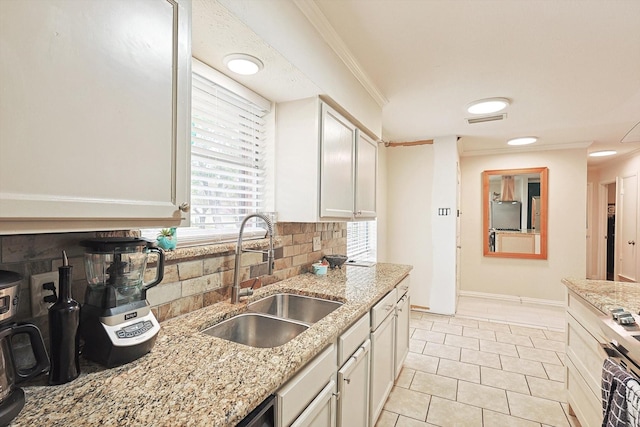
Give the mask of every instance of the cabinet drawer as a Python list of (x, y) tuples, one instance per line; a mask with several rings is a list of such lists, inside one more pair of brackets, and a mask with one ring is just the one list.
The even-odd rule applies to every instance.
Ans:
[(338, 366), (342, 366), (346, 361), (359, 347), (368, 337), (370, 330), (370, 316), (368, 312), (344, 333), (338, 338)]
[(371, 310), (371, 330), (374, 331), (384, 320), (388, 315), (394, 311), (396, 305), (397, 299), (397, 290), (394, 288), (381, 299)]
[(592, 391), (586, 383), (570, 359), (567, 359), (567, 398), (568, 402), (575, 413), (580, 423), (584, 427), (600, 427), (602, 424), (602, 411), (600, 398), (592, 393)]
[(570, 291), (568, 292), (567, 309), (568, 313), (576, 319), (594, 338), (603, 343), (608, 342), (601, 330), (601, 321), (599, 317), (607, 316), (600, 312), (588, 303)]
[(277, 407), (282, 426), (289, 426), (298, 416), (312, 401), (321, 390), (326, 386), (328, 381), (334, 376), (337, 368), (336, 363), (336, 344), (332, 344), (326, 349), (297, 374), (276, 393), (277, 397)]
[(601, 344), (579, 323), (570, 315), (567, 316), (568, 321), (567, 334), (567, 356), (572, 362), (579, 374), (595, 395), (599, 395), (600, 391), (602, 366), (606, 356), (601, 347)]
[(405, 294), (407, 294), (410, 288), (410, 276), (406, 276), (396, 287), (397, 291), (397, 297), (399, 301)]

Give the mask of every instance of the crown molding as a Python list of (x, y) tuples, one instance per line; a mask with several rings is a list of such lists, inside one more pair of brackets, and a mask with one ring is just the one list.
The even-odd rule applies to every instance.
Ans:
[(542, 145), (537, 145), (518, 147), (508, 147), (492, 149), (461, 151), (461, 157), (482, 156), (486, 155), (509, 154), (528, 152), (559, 150), (586, 148), (592, 144), (591, 140), (586, 142), (580, 142), (564, 144)]
[(337, 55), (355, 77), (381, 108), (389, 102), (389, 101), (373, 82), (360, 65), (317, 5), (313, 0), (293, 0), (294, 3), (301, 11), (315, 28), (324, 40)]

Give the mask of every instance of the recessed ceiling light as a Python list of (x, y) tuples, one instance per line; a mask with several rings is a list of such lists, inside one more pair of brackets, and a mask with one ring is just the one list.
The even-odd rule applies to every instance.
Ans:
[(590, 153), (589, 156), (592, 157), (602, 157), (609, 156), (613, 155), (617, 153), (617, 151), (611, 150), (602, 150), (604, 151), (599, 151)]
[(467, 111), (472, 114), (489, 114), (497, 112), (502, 110), (506, 108), (510, 104), (510, 100), (506, 98), (487, 98), (470, 103), (467, 107)]
[(227, 68), (233, 72), (238, 74), (245, 75), (252, 75), (263, 69), (263, 63), (259, 59), (249, 55), (243, 54), (231, 54), (224, 57), (223, 61)]
[(508, 145), (514, 145), (512, 146), (522, 145), (526, 145), (534, 143), (537, 141), (537, 137), (518, 137), (520, 138), (515, 138), (508, 141)]

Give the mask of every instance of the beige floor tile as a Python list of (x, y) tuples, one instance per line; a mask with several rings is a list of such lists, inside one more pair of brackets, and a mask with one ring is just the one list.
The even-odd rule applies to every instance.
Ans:
[(437, 370), (437, 374), (452, 378), (460, 379), (471, 382), (480, 383), (480, 367), (476, 365), (454, 361), (446, 359), (441, 359)]
[(492, 411), (483, 408), (483, 422), (485, 427), (540, 427), (540, 423), (535, 422)]
[(411, 338), (414, 332), (415, 332), (416, 328), (410, 327), (409, 330), (409, 335)]
[(543, 329), (513, 325), (510, 325), (511, 332), (514, 334), (530, 336), (531, 337), (546, 338)]
[(516, 373), (503, 371), (501, 370), (483, 366), (481, 368), (481, 384), (513, 391), (526, 394), (529, 394), (529, 387), (525, 375)]
[(507, 397), (509, 404), (511, 415), (546, 424), (557, 426), (569, 426), (569, 422), (560, 403), (549, 400), (510, 391), (507, 391)]
[(566, 347), (565, 342), (546, 339), (536, 338), (538, 337), (532, 337), (531, 339), (535, 348), (543, 349), (558, 352), (564, 353), (566, 351)]
[(424, 422), (410, 418), (400, 415), (397, 422), (396, 427), (438, 427), (434, 425)]
[(440, 397), (452, 400), (456, 400), (458, 380), (438, 375), (419, 372), (417, 371), (410, 388), (417, 391), (431, 395)]
[[(447, 345), (474, 350), (479, 350), (479, 340), (476, 338), (447, 334), (445, 338), (444, 344)], [(464, 329), (469, 329), (465, 327)]]
[(548, 340), (549, 339), (555, 341), (566, 342), (566, 333), (563, 331), (555, 331), (545, 330), (543, 331)]
[(405, 361), (404, 366), (406, 368), (415, 369), (413, 370), (431, 373), (436, 373), (438, 366), (439, 359), (436, 357), (420, 354), (413, 353), (409, 352)]
[(534, 376), (547, 379), (547, 374), (541, 362), (501, 355), (500, 358), (503, 370), (513, 372)]
[(532, 396), (534, 396), (556, 401), (561, 402), (566, 402), (565, 384), (562, 382), (549, 380), (535, 377), (527, 376), (527, 380)]
[(470, 327), (474, 328), (478, 328), (478, 320), (461, 317), (454, 317), (452, 318), (451, 318), (449, 323), (452, 324)]
[(409, 388), (413, 380), (416, 370), (408, 368), (403, 366), (402, 370), (395, 383), (396, 386), (404, 388)]
[(563, 365), (562, 359), (553, 351), (532, 348), (521, 346), (517, 346), (518, 353), (520, 358), (523, 359), (533, 360), (546, 363)]
[(422, 319), (410, 319), (410, 326), (417, 329), (430, 330), (431, 330), (434, 321), (428, 320), (423, 317)]
[(419, 312), (415, 311), (412, 310), (410, 313), (410, 319), (421, 319), (423, 314)]
[(416, 329), (411, 338), (429, 342), (433, 342), (443, 344), (446, 334), (441, 332), (436, 332), (419, 329)]
[(495, 342), (494, 341), (480, 340), (480, 351), (508, 355), (506, 356), (518, 357), (518, 353), (516, 349), (516, 346), (512, 344)]
[(479, 321), (479, 329), (487, 330), (491, 330), (497, 332), (502, 332), (511, 333), (510, 326), (506, 323), (499, 322), (483, 321)]
[(385, 410), (412, 418), (423, 420), (426, 419), (428, 409), (431, 396), (417, 391), (396, 387), (394, 387), (391, 392), (384, 406)]
[(458, 361), (460, 360), (460, 348), (452, 346), (434, 343), (428, 342), (423, 350), (423, 354), (437, 357), (447, 359)]
[(558, 365), (543, 363), (543, 366), (547, 374), (547, 377), (551, 380), (563, 382), (565, 381), (566, 371), (566, 367)]
[(463, 336), (487, 340), (495, 341), (496, 339), (495, 335), (495, 331), (490, 330), (486, 329), (482, 329), (467, 327), (463, 327)]
[(374, 427), (395, 427), (398, 419), (399, 415), (388, 411), (383, 410), (380, 414), (376, 423)]
[(463, 327), (459, 325), (453, 325), (446, 323), (434, 323), (431, 329), (431, 330), (435, 332), (439, 332), (447, 334), (462, 335), (462, 331)]
[(445, 399), (434, 396), (431, 401), (428, 414), (426, 421), (439, 426), (472, 427), (482, 427), (482, 412), (481, 408), (476, 407)]
[(435, 323), (449, 323), (450, 320), (453, 316), (442, 315), (430, 313), (423, 313), (422, 318), (423, 319), (431, 321)]
[(501, 368), (500, 356), (498, 354), (479, 351), (467, 349), (462, 349), (460, 360), (462, 362), (464, 362), (483, 366), (487, 366), (498, 369), (502, 369)]
[(422, 353), (426, 344), (426, 341), (411, 338), (409, 344), (409, 351), (416, 353)]
[(509, 333), (500, 332), (496, 332), (495, 335), (496, 335), (495, 340), (499, 342), (512, 344), (517, 345), (533, 347), (533, 343), (530, 337), (525, 335), (520, 335)]
[(458, 402), (480, 407), (503, 413), (508, 414), (509, 410), (505, 390), (503, 389), (478, 384), (470, 383), (466, 381), (458, 381), (458, 392), (456, 401)]

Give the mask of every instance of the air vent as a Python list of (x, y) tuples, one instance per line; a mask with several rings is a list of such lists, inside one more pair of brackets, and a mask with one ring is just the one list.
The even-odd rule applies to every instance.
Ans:
[(507, 114), (505, 113), (503, 114), (492, 115), (486, 116), (469, 118), (465, 118), (468, 124), (473, 124), (487, 122), (503, 120), (506, 118)]

